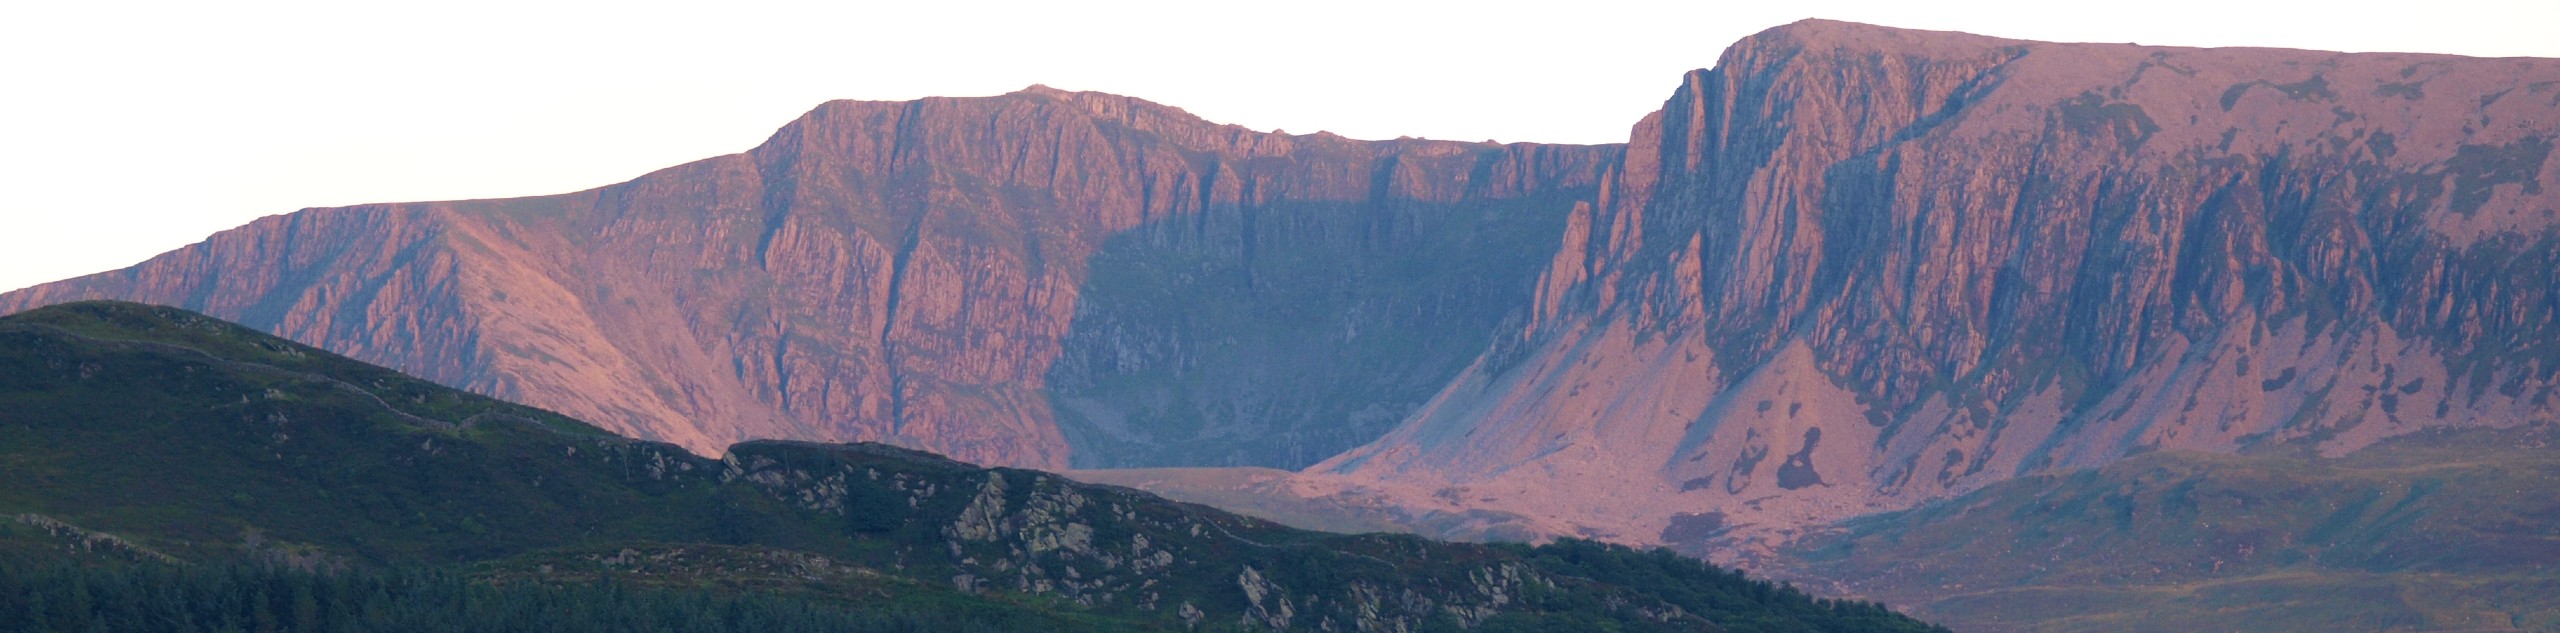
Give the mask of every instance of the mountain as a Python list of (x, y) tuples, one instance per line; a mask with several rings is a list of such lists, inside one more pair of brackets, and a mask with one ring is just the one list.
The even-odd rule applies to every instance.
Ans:
[(1523, 321), (1416, 413), (1378, 441), (1312, 467), (1307, 495), (1383, 496), (1432, 515), (1499, 509), (1536, 532), (1676, 545), (1701, 554), (1741, 559), (1839, 519), (1920, 505), (2021, 476), (2091, 468), (2152, 451), (2234, 452), (2285, 445), (2336, 456), (2426, 428), (2515, 426), (2560, 415), (2560, 192), (2560, 161), (2548, 160), (2560, 127), (2560, 60), (2049, 43), (1808, 20), (1739, 41), (1711, 69), (1694, 72), (1606, 170), (1598, 197), (1574, 212)]
[(1916, 510), (1851, 519), (1842, 530), (1795, 544), (1786, 553), (1790, 575), (1846, 593), (1877, 596), (1966, 631), (2411, 630), (2560, 630), (2560, 484), (2560, 426), (2544, 423), (2516, 429), (2438, 429), (2394, 438), (2340, 459), (2285, 452), (2226, 455), (2190, 452), (2151, 452), (2096, 469), (2018, 478)]
[(1254, 133), (1134, 98), (1036, 88), (994, 98), (825, 103), (749, 152), (686, 164), (601, 189), (547, 197), (314, 209), (263, 219), (130, 268), (0, 295), (0, 314), (77, 299), (121, 299), (184, 307), (469, 390), (562, 412), (632, 437), (673, 442), (707, 455), (746, 438), (890, 442), (980, 462), (1028, 466), (1233, 465), (1301, 467), (1376, 438), (1490, 344), (1557, 239), (1573, 200), (1587, 198), (1616, 147), (1478, 144)]
[(1725, 562), (1777, 566), (1790, 546), (1854, 517), (1920, 508), (2023, 477), (2075, 472), (2158, 452), (2355, 454), (2389, 439), (2442, 429), (2513, 428), (2560, 417), (2560, 199), (2544, 187), (2560, 178), (2560, 60), (2032, 42), (1811, 20), (1748, 36), (1683, 83), (1621, 146), (1494, 145), (1246, 132), (1131, 98), (1036, 88), (1001, 97), (823, 105), (748, 153), (686, 165), (594, 191), (539, 198), (307, 210), (246, 226), (131, 268), (0, 295), (0, 312), (89, 297), (163, 301), (707, 454), (739, 438), (878, 440), (995, 464), (1167, 470), (1084, 475), (1344, 526), (1390, 525), (1445, 536), (1571, 537), (1675, 547)]
[[(34, 550), (78, 558), (82, 551), (177, 567), (253, 562), (382, 584), (377, 570), (446, 569), (504, 587), (593, 587), (598, 582), (795, 597), (818, 604), (1008, 614), (1041, 630), (1593, 630), (1841, 631), (1940, 630), (1864, 603), (1825, 601), (1672, 554), (1575, 541), (1540, 547), (1445, 544), (1406, 536), (1309, 533), (1118, 488), (1086, 485), (1036, 471), (984, 468), (886, 445), (754, 441), (707, 460), (670, 444), (627, 440), (555, 414), (459, 392), (179, 309), (101, 302), (63, 305), (0, 318), (0, 479), (0, 511), (15, 519), (0, 534), (0, 563)], [(101, 612), (162, 608), (162, 596), (126, 603), (83, 598)]]

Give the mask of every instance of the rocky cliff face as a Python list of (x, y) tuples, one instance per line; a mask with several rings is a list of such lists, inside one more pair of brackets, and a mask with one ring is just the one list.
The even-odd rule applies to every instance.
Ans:
[(1388, 437), (1314, 468), (1342, 483), (1452, 510), (1492, 507), (1524, 514), (1543, 531), (1690, 545), (1758, 537), (1950, 495), (2026, 473), (2095, 465), (2144, 451), (2297, 445), (2335, 455), (2423, 427), (2512, 424), (2555, 416), (2560, 356), (2560, 193), (2560, 162), (2549, 157), (2560, 128), (2560, 61), (2029, 42), (1814, 21), (1773, 29), (1735, 44), (1714, 69), (1692, 73), (1661, 112), (1643, 122), (1596, 197), (1573, 212), (1526, 321)]
[(1587, 196), (1618, 148), (1382, 141), (1256, 133), (1132, 98), (1036, 88), (995, 98), (826, 103), (747, 153), (698, 161), (597, 190), (549, 197), (316, 209), (264, 219), (130, 268), (0, 295), (0, 314), (83, 298), (129, 299), (191, 308), (443, 382), (560, 411), (638, 437), (671, 441), (708, 454), (747, 438), (891, 441), (985, 463), (1054, 467), (1138, 463), (1304, 465), (1377, 437), (1481, 351), (1526, 290), (1573, 199)]

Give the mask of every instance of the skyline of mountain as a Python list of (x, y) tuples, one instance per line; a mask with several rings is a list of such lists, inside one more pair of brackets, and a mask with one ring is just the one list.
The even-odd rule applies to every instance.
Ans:
[[(1794, 2), (1603, 3), (1566, 10), (1489, 10), (1439, 1), (1370, 6), (1339, 2), (1219, 5), (1178, 10), (1106, 11), (1018, 0), (963, 5), (865, 5), (789, 0), (712, 11), (569, 0), (528, 12), (467, 4), (432, 11), (389, 5), (307, 10), (284, 4), (222, 8), (149, 0), (141, 12), (73, 4), (28, 5), (11, 14), (11, 37), (0, 38), (0, 72), (24, 98), (0, 102), (0, 172), (11, 174), (0, 212), (17, 231), (0, 232), (0, 291), (132, 264), (271, 213), (368, 203), (520, 197), (592, 188), (672, 164), (749, 148), (783, 122), (828, 99), (886, 100), (1002, 94), (1030, 84), (1140, 96), (1257, 130), (1330, 131), (1350, 137), (1598, 143), (1623, 141), (1627, 124), (1655, 108), (1682, 72), (1710, 63), (1722, 45), (1768, 27), (1812, 17), (2039, 40), (2560, 57), (2560, 46), (2535, 27), (2560, 20), (2560, 6), (2528, 0), (2442, 0), (2421, 11), (2307, 11), (2280, 4), (2161, 0), (2091, 21), (2016, 0), (1956, 0), (1923, 6), (1862, 0)], [(1537, 46), (1484, 46), (1491, 36), (1536, 38)]]

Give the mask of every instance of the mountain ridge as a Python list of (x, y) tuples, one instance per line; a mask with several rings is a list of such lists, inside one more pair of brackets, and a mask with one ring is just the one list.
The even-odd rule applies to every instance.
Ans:
[[(1323, 260), (1275, 262), (1344, 276), (1391, 269), (1367, 288), (1291, 287), (1302, 274), (1275, 277), (1276, 290), (1388, 309), (1444, 310), (1453, 302), (1493, 303), (1464, 288), (1428, 288), (1396, 279), (1468, 274), (1454, 266), (1496, 261), (1497, 274), (1526, 275), (1527, 255), (1459, 253), (1440, 266), (1419, 255), (1549, 230), (1507, 216), (1561, 212), (1514, 200), (1582, 186), (1572, 174), (1613, 148), (1275, 135), (1207, 123), (1171, 107), (1110, 95), (1030, 90), (996, 97), (900, 102), (830, 101), (787, 125), (757, 150), (670, 167), (621, 185), (540, 198), (348, 207), (267, 218), (135, 267), (0, 295), (0, 313), (76, 298), (142, 298), (206, 310), (453, 384), (572, 412), (634, 436), (672, 440), (705, 452), (745, 436), (892, 440), (1002, 463), (1065, 465), (1067, 432), (1143, 452), (1164, 439), (1126, 431), (1117, 418), (1167, 415), (1212, 428), (1235, 423), (1237, 407), (1270, 407), (1272, 398), (1212, 385), (1199, 411), (1058, 393), (1073, 409), (1061, 418), (1040, 383), (1096, 383), (1083, 365), (1246, 363), (1258, 352), (1153, 323), (1090, 325), (1101, 331), (1067, 342), (1073, 318), (1115, 320), (1116, 312), (1068, 310), (1086, 279), (1090, 257), (1128, 253), (1106, 276), (1252, 278), (1256, 241), (1296, 240), (1345, 245)], [(1273, 442), (1302, 445), (1300, 465), (1368, 438), (1332, 429), (1323, 397), (1283, 403), (1309, 412), (1280, 426)], [(1437, 365), (1452, 364), (1481, 332), (1431, 330), (1410, 310), (1350, 327), (1413, 336)], [(1354, 348), (1351, 361), (1394, 364), (1411, 349)], [(1291, 298), (1232, 297), (1241, 313)], [(1396, 407), (1412, 393), (1346, 405)], [(1482, 307), (1465, 320), (1500, 319)], [(1132, 310), (1161, 310), (1137, 295)]]

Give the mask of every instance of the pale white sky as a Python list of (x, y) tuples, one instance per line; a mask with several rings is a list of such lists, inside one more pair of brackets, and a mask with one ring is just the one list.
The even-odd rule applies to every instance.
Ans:
[(0, 5), (0, 291), (127, 265), (255, 218), (313, 206), (549, 194), (615, 183), (664, 166), (747, 149), (821, 100), (993, 95), (1036, 83), (1138, 96), (1258, 130), (1331, 131), (1353, 137), (1619, 143), (1634, 120), (1658, 107), (1686, 70), (1707, 66), (1737, 37), (1810, 16), (2032, 39), (2560, 57), (2560, 0), (2273, 1), (2159, 0), (2095, 3), (2010, 0), (1701, 0), (1686, 2), (935, 2), (363, 2), (11, 2)]

